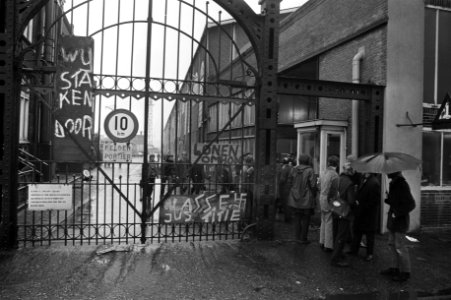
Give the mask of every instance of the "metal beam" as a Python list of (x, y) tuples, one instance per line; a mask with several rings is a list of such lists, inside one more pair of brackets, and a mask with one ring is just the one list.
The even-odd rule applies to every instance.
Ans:
[(16, 41), (19, 41), (26, 27), (31, 19), (47, 4), (49, 0), (29, 0), (27, 1), (17, 1), (17, 7), (19, 14), (19, 22), (17, 30), (15, 34)]
[(349, 99), (367, 101), (376, 100), (382, 100), (383, 98), (384, 86), (364, 84), (359, 84), (340, 82), (317, 80), (312, 80), (290, 77), (278, 76), (278, 94), (293, 95), (312, 96), (330, 98)]

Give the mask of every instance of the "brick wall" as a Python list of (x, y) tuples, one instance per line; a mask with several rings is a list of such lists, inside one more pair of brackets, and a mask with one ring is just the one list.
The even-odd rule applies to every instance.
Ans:
[[(365, 48), (365, 55), (361, 61), (360, 74), (360, 82), (382, 85), (385, 85), (386, 77), (386, 27), (383, 26), (370, 31), (346, 43), (340, 45), (320, 55), (319, 66), (319, 76), (321, 80), (352, 82), (352, 61), (361, 46)], [(360, 102), (359, 113), (359, 128), (365, 128), (365, 130), (360, 130), (359, 139), (359, 153), (375, 152), (380, 151), (380, 147), (382, 128), (382, 103), (372, 102)], [(324, 98), (319, 98), (319, 119), (346, 120), (351, 124), (352, 120), (351, 113), (352, 102), (348, 100)], [(347, 148), (349, 153), (351, 149), (351, 134), (349, 126), (348, 131)], [(379, 115), (379, 121), (375, 118)], [(374, 138), (378, 135), (377, 139)]]
[(317, 0), (315, 1), (311, 0), (283, 21), (280, 33), (280, 48), (284, 50), (279, 53), (279, 69), (283, 70), (317, 54), (322, 49), (329, 47), (354, 34), (372, 25), (382, 21), (387, 17), (387, 0)]
[(431, 228), (446, 227), (451, 228), (451, 191), (449, 190), (447, 191), (422, 191), (421, 196), (421, 226), (427, 228)]

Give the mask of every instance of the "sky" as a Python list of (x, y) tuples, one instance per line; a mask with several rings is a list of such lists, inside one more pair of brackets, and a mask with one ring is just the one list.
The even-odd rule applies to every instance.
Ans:
[[(285, 9), (289, 8), (298, 7), (304, 4), (308, 0), (282, 0), (281, 5), (280, 3), (281, 9)], [(255, 12), (259, 12), (260, 10), (260, 5), (258, 4), (259, 0), (245, 0), (245, 1)]]
[[(147, 20), (148, 0), (92, 0), (89, 4), (81, 6), (68, 15), (68, 19), (73, 22), (75, 34), (80, 36), (93, 35), (94, 41), (94, 73), (99, 74), (145, 76), (146, 39), (147, 27), (146, 23), (126, 24), (120, 26), (120, 31), (114, 24), (131, 20)], [(176, 30), (165, 30), (160, 24), (166, 23), (175, 28), (179, 27), (187, 33), (194, 33), (195, 38), (199, 40), (205, 27), (205, 17), (200, 13), (194, 16), (193, 10), (187, 5), (179, 6), (178, 0), (153, 0), (153, 20), (151, 50), (151, 77), (184, 78), (191, 61), (191, 57), (194, 51), (191, 38), (178, 35)], [(135, 101), (125, 101), (112, 97), (108, 98), (102, 97), (102, 104), (100, 108), (101, 114), (99, 118), (101, 122), (96, 122), (96, 127), (102, 126), (103, 120), (114, 108), (120, 108), (131, 109), (137, 116), (140, 121), (140, 128), (138, 132), (143, 132), (144, 114), (143, 100)], [(160, 132), (164, 122), (160, 121), (162, 114), (166, 119), (174, 102), (165, 101), (164, 106), (158, 105), (153, 106), (154, 113), (152, 122), (156, 132)], [(282, 0), (280, 9), (298, 7), (308, 1), (305, 0)], [(220, 9), (214, 2), (210, 1), (208, 13), (218, 19)], [(66, 0), (64, 9), (68, 10), (84, 2), (86, 0)], [(245, 0), (256, 13), (260, 13), (259, 0)], [(207, 0), (183, 0), (189, 3), (193, 1), (204, 8)], [(231, 19), (224, 11), (221, 16), (221, 20)], [(94, 34), (102, 28), (110, 27), (102, 33)], [(121, 81), (124, 85), (124, 89), (131, 88), (125, 81)], [(154, 138), (157, 145), (160, 137), (157, 133)], [(107, 10), (103, 11), (103, 3), (106, 3)], [(136, 85), (144, 86), (142, 82), (136, 82)], [(179, 51), (183, 58), (177, 59)], [(168, 7), (164, 8), (167, 2)], [(194, 27), (192, 21), (194, 17)]]

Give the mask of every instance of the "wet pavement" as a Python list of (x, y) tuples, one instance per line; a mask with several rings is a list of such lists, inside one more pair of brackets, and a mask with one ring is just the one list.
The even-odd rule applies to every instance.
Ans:
[(352, 257), (350, 268), (338, 268), (330, 265), (330, 254), (320, 250), (317, 240), (318, 230), (314, 227), (310, 232), (311, 243), (304, 246), (291, 240), (291, 228), (284, 223), (276, 222), (277, 239), (273, 241), (219, 241), (110, 246), (106, 245), (58, 246), (29, 248), (0, 252), (0, 299), (335, 299), (451, 299), (451, 242), (431, 233), (411, 235), (419, 242), (409, 242), (412, 265), (412, 278), (406, 283), (397, 283), (379, 275), (379, 271), (389, 266), (390, 258), (385, 236), (377, 236), (376, 242), (375, 259), (370, 262), (363, 261), (364, 249), (361, 249), (361, 257)]

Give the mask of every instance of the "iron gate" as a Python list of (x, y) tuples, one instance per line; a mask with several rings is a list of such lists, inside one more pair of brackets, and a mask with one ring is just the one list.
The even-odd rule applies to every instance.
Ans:
[[(256, 121), (255, 103), (258, 93), (258, 50), (252, 49), (256, 42), (246, 37), (250, 30), (242, 27), (229, 16), (224, 16), (218, 6), (201, 1), (166, 0), (158, 1), (136, 0), (97, 0), (79, 1), (71, 0), (62, 5), (48, 4), (37, 16), (46, 16), (38, 38), (24, 49), (35, 51), (30, 67), (23, 67), (22, 92), (42, 110), (42, 123), (47, 124), (53, 146), (44, 155), (22, 155), (21, 170), (33, 174), (21, 179), (18, 220), (18, 240), (22, 245), (49, 244), (59, 240), (65, 243), (156, 242), (239, 238), (245, 225), (252, 221), (255, 213), (254, 206)], [(121, 139), (121, 135), (128, 135), (131, 121), (121, 111), (133, 114), (138, 122), (134, 124), (136, 135), (131, 139)], [(47, 200), (41, 206), (39, 200), (56, 194), (55, 202), (65, 202), (68, 208), (54, 210)], [(109, 127), (119, 128), (114, 139), (106, 131)], [(67, 193), (59, 192), (62, 187)]]

